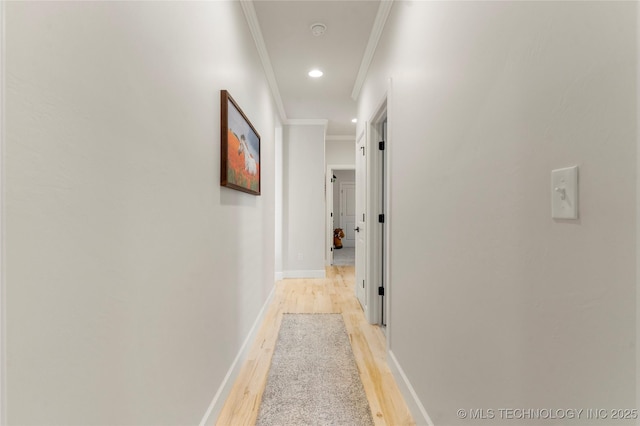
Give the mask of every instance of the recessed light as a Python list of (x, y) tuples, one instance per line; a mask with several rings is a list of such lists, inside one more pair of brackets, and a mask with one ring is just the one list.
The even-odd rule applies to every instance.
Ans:
[(354, 118), (350, 121), (353, 123), (357, 123), (357, 118)]
[(311, 77), (316, 78), (323, 76), (323, 72), (322, 71), (317, 69), (312, 69), (314, 70), (309, 71), (308, 75)]

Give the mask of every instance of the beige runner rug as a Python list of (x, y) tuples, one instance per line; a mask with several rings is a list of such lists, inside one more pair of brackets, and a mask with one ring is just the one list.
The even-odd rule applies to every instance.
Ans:
[(362, 426), (373, 425), (371, 413), (341, 314), (284, 314), (256, 424), (260, 426), (345, 425), (355, 425)]

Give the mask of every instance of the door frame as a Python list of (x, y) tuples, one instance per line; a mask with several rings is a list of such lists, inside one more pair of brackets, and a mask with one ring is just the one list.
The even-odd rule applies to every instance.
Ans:
[[(366, 317), (371, 324), (380, 324), (381, 320), (382, 302), (378, 292), (381, 277), (385, 288), (384, 305), (387, 340), (387, 348), (390, 344), (390, 325), (392, 321), (392, 313), (390, 307), (392, 289), (391, 280), (391, 198), (391, 153), (392, 149), (389, 100), (391, 88), (391, 80), (387, 90), (383, 95), (366, 124), (367, 132), (366, 149), (368, 149), (366, 183), (367, 187), (366, 216), (371, 219), (366, 224), (367, 251), (366, 256), (366, 278), (368, 299)], [(386, 119), (387, 123), (384, 160), (385, 164), (384, 178), (385, 194), (384, 212), (385, 218), (384, 235), (380, 230), (378, 221), (379, 207), (381, 203), (381, 194), (382, 170), (381, 155), (378, 146), (381, 136), (381, 124)], [(383, 264), (379, 254), (383, 252), (383, 240), (384, 244)]]
[(370, 288), (367, 284), (367, 254), (369, 250), (366, 227), (367, 201), (367, 192), (368, 188), (367, 181), (367, 140), (366, 133), (367, 129), (365, 123), (365, 127), (361, 132), (357, 139), (355, 146), (356, 188), (356, 229), (359, 231), (356, 237), (355, 258), (355, 269), (354, 292), (359, 303), (362, 308), (365, 315), (368, 320), (369, 309), (368, 305), (369, 301), (368, 293)]
[(332, 214), (334, 209), (333, 196), (333, 181), (332, 183), (333, 172), (339, 170), (353, 170), (355, 173), (355, 164), (350, 165), (340, 164), (329, 164), (326, 169), (325, 180), (326, 191), (325, 192), (325, 204), (326, 208), (325, 217), (325, 227), (326, 231), (325, 248), (325, 265), (330, 267), (333, 263), (333, 239)]
[(6, 1), (0, 2), (0, 113), (0, 425), (5, 425), (7, 421), (6, 398), (6, 316), (6, 295), (5, 240), (6, 233), (5, 220), (5, 181), (4, 177), (5, 167), (4, 163), (5, 159), (6, 119), (5, 115), (6, 109), (5, 103), (6, 91), (6, 28), (5, 24), (6, 10)]

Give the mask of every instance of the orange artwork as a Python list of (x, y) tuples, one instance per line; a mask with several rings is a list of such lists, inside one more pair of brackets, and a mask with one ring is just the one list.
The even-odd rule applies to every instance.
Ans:
[(221, 185), (255, 195), (260, 195), (260, 177), (261, 173), (260, 160), (260, 136), (246, 116), (228, 93), (224, 89), (221, 93)]
[(259, 191), (259, 178), (260, 174), (259, 165), (253, 157), (245, 147), (246, 142), (243, 143), (230, 129), (228, 132), (228, 154), (227, 177), (228, 181), (240, 186), (248, 188), (255, 191)]

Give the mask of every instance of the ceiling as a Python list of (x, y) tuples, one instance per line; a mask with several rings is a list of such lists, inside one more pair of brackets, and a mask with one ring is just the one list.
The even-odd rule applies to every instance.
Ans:
[[(305, 0), (287, 1), (255, 0), (253, 4), (267, 56), (272, 69), (276, 88), (287, 119), (328, 119), (327, 136), (355, 136), (356, 125), (350, 121), (356, 116), (356, 102), (351, 96), (355, 88), (361, 66), (368, 67), (367, 52), (373, 53), (368, 46), (380, 4), (379, 0), (336, 1), (332, 0)], [(313, 36), (310, 26), (319, 22), (325, 24), (327, 28), (323, 36)], [(308, 72), (315, 68), (322, 70), (325, 74), (319, 78), (308, 77)], [(257, 41), (259, 51), (261, 41)]]

